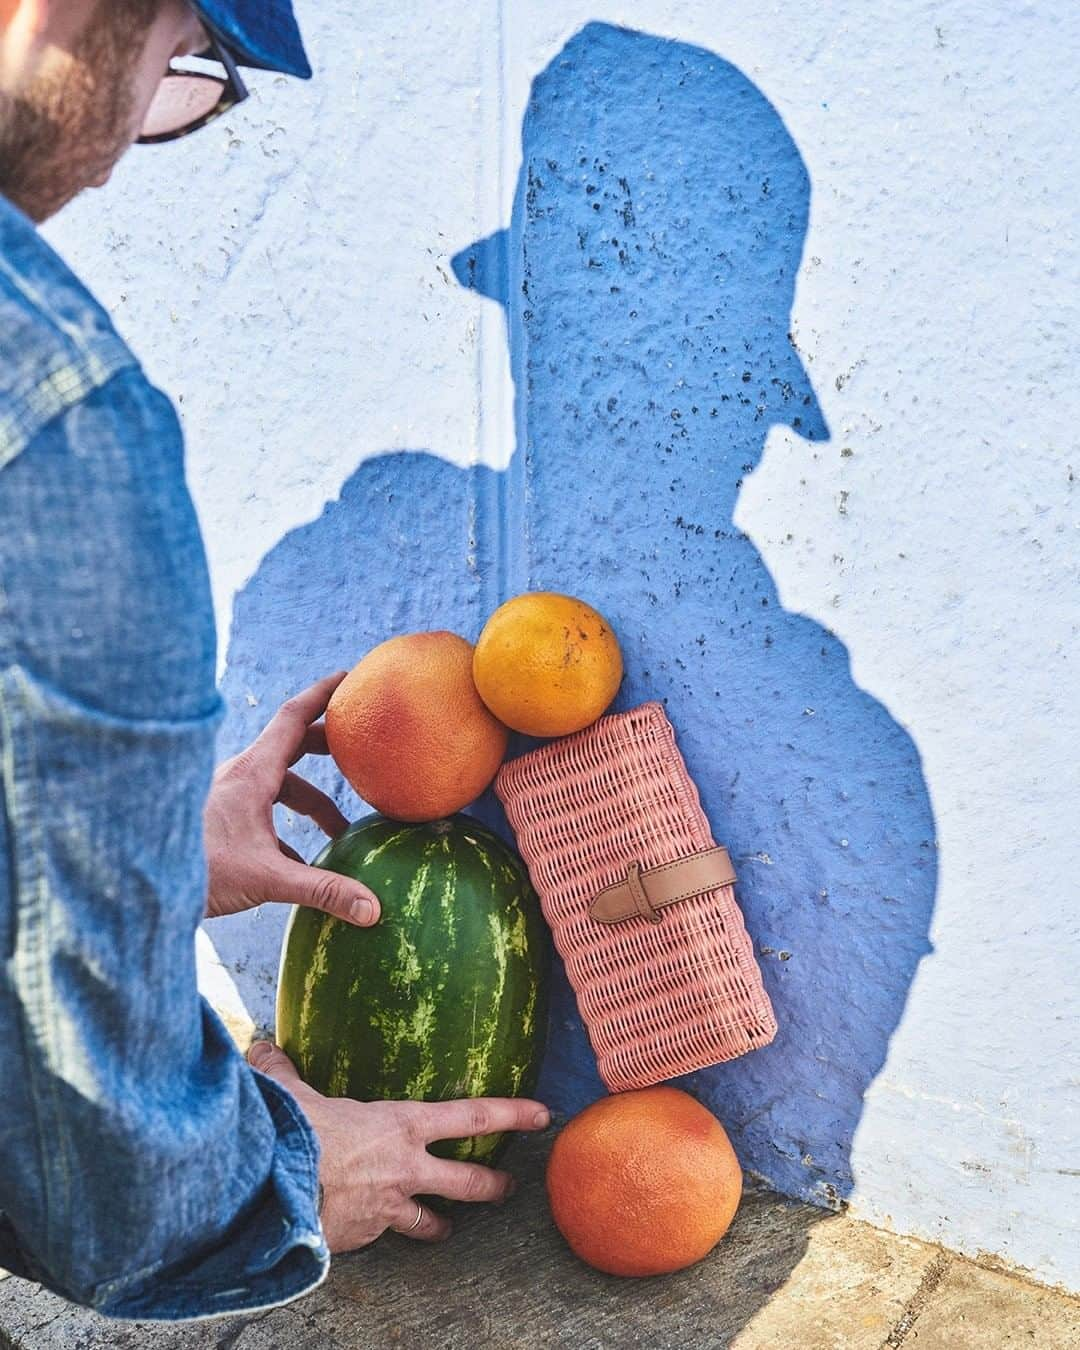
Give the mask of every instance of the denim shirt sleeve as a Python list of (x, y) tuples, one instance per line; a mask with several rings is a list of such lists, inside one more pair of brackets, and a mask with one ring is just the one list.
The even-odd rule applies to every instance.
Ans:
[(215, 685), (214, 629), (204, 552), (184, 478), (182, 437), (172, 406), (133, 365), (110, 375), (41, 427), (0, 469), (0, 1133), (0, 1263), (109, 1316), (172, 1320), (272, 1307), (317, 1285), (330, 1261), (315, 1208), (318, 1156), (315, 1135), (290, 1095), (246, 1065), (196, 987), (194, 934), (206, 904), (202, 820), (222, 706)]

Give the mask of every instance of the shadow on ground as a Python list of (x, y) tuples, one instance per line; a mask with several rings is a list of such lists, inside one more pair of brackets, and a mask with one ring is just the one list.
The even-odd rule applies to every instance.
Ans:
[(112, 1323), (13, 1280), (0, 1286), (0, 1337), (6, 1332), (17, 1350), (54, 1350), (77, 1345), (84, 1350), (379, 1350), (389, 1346), (471, 1350), (475, 1347), (555, 1346), (574, 1350), (724, 1346), (780, 1286), (805, 1249), (808, 1230), (831, 1219), (810, 1206), (788, 1203), (762, 1189), (750, 1190), (722, 1246), (697, 1266), (668, 1277), (629, 1281), (595, 1272), (572, 1257), (549, 1218), (543, 1192), (543, 1172), (551, 1135), (516, 1142), (507, 1161), (520, 1179), (520, 1190), (504, 1208), (456, 1206), (456, 1232), (448, 1243), (434, 1247), (389, 1235), (365, 1251), (335, 1260), (328, 1282), (301, 1301), (269, 1313), (187, 1326)]
[(457, 1206), (457, 1231), (447, 1244), (429, 1248), (389, 1234), (368, 1250), (335, 1260), (327, 1283), (295, 1304), (250, 1317), (177, 1326), (108, 1322), (17, 1279), (0, 1281), (0, 1346), (5, 1350), (370, 1350), (436, 1348), (440, 1350), (624, 1350), (892, 1350), (917, 1343), (920, 1350), (977, 1350), (1006, 1345), (1058, 1350), (1080, 1347), (1080, 1300), (980, 1266), (931, 1245), (889, 1234), (754, 1187), (747, 1192), (730, 1231), (711, 1255), (685, 1272), (644, 1280), (621, 1280), (592, 1271), (573, 1258), (550, 1222), (543, 1193), (543, 1168), (553, 1137), (549, 1134), (515, 1141), (506, 1160), (523, 1184), (505, 1208)]

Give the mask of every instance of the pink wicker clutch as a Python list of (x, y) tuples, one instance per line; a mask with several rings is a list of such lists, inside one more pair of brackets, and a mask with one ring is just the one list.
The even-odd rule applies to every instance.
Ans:
[(604, 1082), (612, 1092), (642, 1087), (735, 1057), (770, 1043), (777, 1028), (733, 891), (734, 875), (725, 850), (716, 846), (662, 705), (653, 701), (623, 713), (606, 716), (580, 733), (548, 744), (502, 767), (496, 785), (578, 1002)]

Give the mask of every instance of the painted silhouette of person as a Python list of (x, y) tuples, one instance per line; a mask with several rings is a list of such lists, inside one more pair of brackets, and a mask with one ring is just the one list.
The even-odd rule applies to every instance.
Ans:
[[(396, 633), (445, 626), (472, 639), (500, 601), (529, 588), (577, 593), (605, 612), (621, 639), (628, 669), (615, 708), (663, 699), (718, 841), (727, 844), (741, 880), (737, 891), (781, 1028), (771, 1047), (694, 1075), (688, 1085), (726, 1123), (742, 1161), (784, 1191), (831, 1205), (851, 1191), (850, 1147), (867, 1087), (880, 1070), (919, 961), (926, 952), (937, 877), (933, 817), (916, 747), (886, 709), (852, 681), (846, 647), (819, 623), (783, 609), (763, 558), (732, 518), (741, 482), (757, 465), (770, 425), (790, 425), (810, 444), (827, 439), (825, 423), (787, 329), (806, 228), (810, 181), (779, 114), (735, 67), (699, 48), (595, 22), (578, 33), (535, 80), (523, 127), (523, 160), (510, 228), (462, 250), (453, 261), (458, 280), (504, 305), (516, 393), (517, 447), (507, 470), (461, 469), (420, 451), (365, 460), (317, 521), (292, 531), (270, 552), (236, 603), (224, 690), (230, 709), (222, 753), (244, 746), (283, 697)], [(574, 1111), (604, 1091), (564, 976), (554, 992), (549, 1052), (539, 1094), (557, 1110)], [(280, 923), (267, 907), (214, 934), (256, 1016), (269, 1017)], [(318, 842), (299, 826), (289, 840), (310, 855)], [(491, 795), (475, 809), (507, 831)]]

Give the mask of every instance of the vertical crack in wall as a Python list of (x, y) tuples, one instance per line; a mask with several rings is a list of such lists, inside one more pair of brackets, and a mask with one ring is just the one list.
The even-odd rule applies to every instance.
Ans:
[[(475, 526), (480, 556), (490, 560), (479, 578), (485, 617), (504, 600), (528, 587), (529, 565), (527, 537), (527, 458), (522, 372), (514, 369), (507, 380), (509, 332), (517, 320), (522, 272), (520, 239), (507, 237), (505, 304), (478, 293), (474, 299), (478, 307), (476, 448), (480, 463), (495, 472), (476, 474), (473, 480)], [(507, 13), (504, 0), (494, 0), (494, 23), (483, 28), (481, 40), (480, 145), (475, 221), (481, 238), (501, 230), (512, 214), (509, 189), (515, 179), (518, 129), (508, 115), (507, 76)]]

